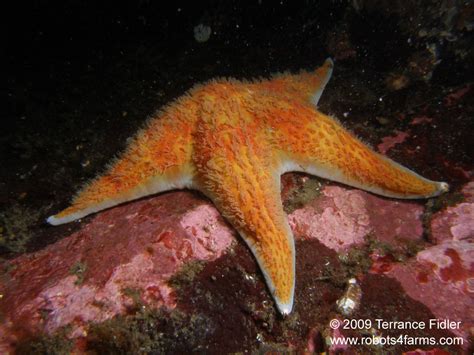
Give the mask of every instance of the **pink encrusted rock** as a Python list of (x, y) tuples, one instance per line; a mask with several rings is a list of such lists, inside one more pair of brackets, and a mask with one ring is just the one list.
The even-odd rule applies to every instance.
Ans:
[[(213, 260), (219, 257), (234, 240), (234, 232), (227, 226), (218, 212), (211, 204), (187, 192), (175, 192), (128, 204), (100, 213), (78, 231), (41, 251), (14, 259), (9, 264), (10, 271), (4, 283), (0, 285), (0, 310), (5, 319), (0, 328), (0, 349), (5, 350), (15, 339), (17, 335), (45, 332), (51, 333), (65, 325), (72, 325), (74, 329), (72, 336), (81, 335), (83, 325), (90, 321), (100, 322), (125, 312), (134, 303), (131, 293), (136, 292), (144, 303), (153, 307), (165, 306), (172, 309), (175, 305), (173, 290), (167, 285), (167, 281), (185, 262), (193, 260)], [(73, 266), (82, 266), (81, 276)]]
[(461, 190), (465, 197), (465, 201), (438, 213), (432, 218), (431, 229), (433, 235), (432, 239), (436, 244), (420, 252), (406, 264), (396, 264), (387, 274), (397, 279), (409, 296), (425, 304), (437, 318), (461, 321), (460, 327), (452, 330), (456, 334), (464, 338), (466, 347), (468, 338), (473, 335), (474, 323), (472, 316), (474, 312), (474, 235), (472, 206), (474, 201), (474, 182), (470, 182)]
[(465, 292), (471, 293), (474, 298), (474, 243), (472, 241), (453, 241), (446, 241), (438, 245), (429, 248), (418, 253), (416, 258), (419, 263), (431, 266), (436, 276), (443, 282), (449, 283)]
[(289, 222), (296, 235), (308, 238), (316, 238), (326, 246), (339, 252), (346, 250), (351, 246), (363, 244), (365, 236), (372, 234), (377, 239), (392, 244), (404, 239), (415, 240), (421, 238), (423, 232), (422, 219), (423, 207), (414, 202), (393, 200), (379, 197), (363, 191), (345, 187), (329, 185), (323, 188), (322, 195), (310, 202), (303, 208), (295, 211), (289, 215)]
[(321, 196), (313, 201), (303, 208), (295, 211), (289, 215), (289, 222), (293, 230), (297, 231), (296, 235), (302, 235), (308, 238), (315, 238), (322, 242), (325, 246), (338, 251), (347, 249), (350, 246), (356, 244), (362, 244), (364, 240), (364, 236), (370, 232), (369, 219), (365, 206), (365, 201), (358, 190), (349, 190), (336, 186), (329, 186), (324, 188)]
[[(213, 260), (221, 256), (236, 235), (223, 220), (218, 211), (209, 203), (188, 192), (175, 192), (123, 205), (96, 215), (78, 231), (41, 251), (20, 257), (9, 262), (9, 271), (0, 284), (0, 311), (4, 316), (4, 321), (0, 326), (0, 352), (6, 353), (17, 337), (38, 332), (53, 332), (66, 324), (73, 327), (73, 336), (80, 336), (86, 329), (85, 324), (90, 321), (100, 322), (125, 312), (134, 305), (133, 293), (138, 294), (142, 302), (148, 306), (173, 308), (176, 302), (173, 291), (166, 282), (188, 260)], [(355, 245), (363, 243), (367, 233), (387, 243), (398, 243), (398, 238), (419, 240), (423, 233), (421, 218), (424, 209), (420, 203), (382, 198), (363, 191), (337, 185), (326, 185), (318, 197), (288, 216), (296, 238), (315, 238), (328, 247), (341, 252)], [(434, 249), (420, 254), (406, 265), (397, 264), (389, 275), (398, 279), (406, 288), (409, 295), (438, 310), (433, 314), (449, 316), (454, 319), (462, 319), (463, 310), (471, 303), (469, 269), (465, 273), (464, 288), (445, 277), (446, 257), (457, 258), (451, 250), (444, 254), (447, 249)], [(465, 268), (469, 265), (470, 251), (457, 241), (449, 244), (461, 261), (457, 264)], [(86, 266), (81, 272), (72, 270), (78, 265)], [(441, 287), (443, 291), (438, 294), (436, 290)]]
[(429, 265), (414, 259), (404, 264), (397, 264), (386, 274), (398, 280), (408, 296), (422, 303), (428, 307), (436, 318), (441, 320), (446, 319), (453, 321), (460, 321), (459, 328), (451, 329), (453, 333), (464, 338), (464, 347), (468, 347), (468, 339), (471, 334), (474, 324), (472, 317), (474, 313), (474, 298), (473, 293), (460, 289), (455, 282), (450, 282), (444, 281), (437, 276)]
[(432, 238), (434, 242), (438, 243), (447, 240), (463, 240), (474, 239), (474, 182), (469, 182), (462, 190), (465, 199), (462, 203), (439, 212), (433, 217), (431, 224)]

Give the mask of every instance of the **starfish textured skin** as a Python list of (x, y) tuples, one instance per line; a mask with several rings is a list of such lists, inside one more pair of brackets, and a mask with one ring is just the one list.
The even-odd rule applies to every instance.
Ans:
[(385, 196), (404, 199), (433, 197), (447, 191), (448, 184), (426, 179), (371, 149), (346, 130), (334, 119), (318, 111), (316, 105), (332, 73), (333, 63), (329, 58), (322, 66), (313, 72), (302, 72), (296, 75), (280, 74), (268, 80), (245, 82), (227, 79), (215, 80), (195, 87), (156, 114), (139, 133), (119, 159), (111, 164), (104, 175), (98, 177), (81, 190), (68, 208), (46, 220), (51, 224), (56, 225), (69, 222), (125, 202), (169, 190), (187, 188), (199, 190), (209, 197), (228, 222), (238, 231), (255, 256), (279, 310), (284, 315), (292, 311), (295, 283), (295, 256), (294, 239), (282, 206), (280, 191), (280, 175), (289, 171), (305, 172)]

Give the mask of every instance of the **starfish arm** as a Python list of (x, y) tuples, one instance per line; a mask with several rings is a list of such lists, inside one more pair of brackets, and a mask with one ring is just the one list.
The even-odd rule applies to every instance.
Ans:
[(129, 145), (123, 155), (109, 166), (106, 172), (89, 183), (75, 196), (70, 207), (47, 219), (48, 223), (56, 225), (70, 222), (99, 211), (145, 196), (177, 188), (183, 188), (192, 186), (193, 171), (190, 161), (192, 151), (191, 136), (193, 127), (192, 120), (195, 115), (195, 105), (193, 101), (186, 97), (171, 105), (155, 118), (151, 119), (146, 126)]
[[(294, 239), (282, 207), (280, 192), (280, 175), (264, 132), (258, 126), (246, 119), (249, 114), (239, 109), (230, 98), (220, 107), (214, 106), (201, 126), (203, 130), (199, 133), (194, 158), (196, 169), (196, 186), (210, 198), (225, 218), (239, 233), (254, 254), (279, 310), (283, 314), (291, 313), (295, 283), (295, 260)], [(233, 117), (225, 117), (232, 105), (235, 109)]]
[(433, 197), (447, 191), (449, 187), (447, 183), (431, 181), (371, 149), (342, 127), (336, 120), (321, 113), (310, 107), (299, 107), (298, 116), (291, 120), (291, 126), (285, 122), (278, 125), (276, 136), (284, 157), (285, 167), (282, 171), (301, 171), (366, 190), (383, 196), (408, 199)]
[(288, 98), (292, 100), (296, 99), (306, 103), (310, 102), (316, 107), (324, 90), (332, 75), (334, 64), (331, 58), (327, 58), (322, 66), (311, 72), (303, 71), (301, 73), (294, 75), (288, 75), (287, 73), (275, 75), (271, 80), (256, 84), (253, 86), (258, 86), (259, 90), (263, 89), (280, 96), (284, 100)]
[[(252, 251), (264, 276), (270, 291), (274, 298), (278, 308), (282, 314), (289, 314), (292, 310), (295, 281), (295, 256), (293, 236), (281, 205), (279, 175), (262, 169), (260, 170), (254, 166), (251, 157), (242, 155), (240, 161), (227, 164), (224, 158), (217, 166), (202, 177), (203, 191), (213, 202), (225, 218), (238, 232)], [(219, 160), (217, 156), (211, 164)]]
[(306, 79), (307, 85), (309, 87), (309, 91), (313, 93), (310, 96), (310, 100), (314, 106), (317, 106), (321, 96), (324, 90), (332, 75), (334, 64), (331, 58), (327, 58), (321, 67), (317, 69), (314, 73), (310, 74), (308, 79)]

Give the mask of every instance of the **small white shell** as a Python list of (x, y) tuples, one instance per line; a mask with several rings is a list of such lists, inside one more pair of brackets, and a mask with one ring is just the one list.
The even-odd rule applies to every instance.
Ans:
[(348, 316), (354, 312), (359, 306), (362, 294), (362, 290), (361, 290), (360, 286), (355, 278), (348, 279), (348, 285), (344, 294), (340, 299), (336, 302), (338, 310), (344, 315)]

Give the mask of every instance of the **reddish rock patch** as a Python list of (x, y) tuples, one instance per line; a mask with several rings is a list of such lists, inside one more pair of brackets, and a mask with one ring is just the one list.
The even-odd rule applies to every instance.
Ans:
[(395, 246), (404, 240), (419, 240), (423, 234), (422, 219), (423, 207), (416, 202), (387, 199), (363, 191), (335, 185), (324, 186), (321, 196), (313, 200), (303, 208), (296, 211), (289, 215), (289, 222), (298, 237), (317, 239), (328, 247), (337, 251), (347, 250), (349, 247), (363, 244), (367, 235), (374, 235), (376, 239)]
[(464, 196), (464, 201), (454, 206), (449, 207), (445, 210), (439, 212), (434, 215), (431, 222), (432, 240), (436, 243), (440, 243), (447, 240), (472, 240), (474, 237), (474, 182), (470, 182), (464, 186), (461, 192)]
[[(0, 306), (6, 321), (2, 325), (2, 350), (7, 351), (20, 339), (45, 332), (51, 334), (66, 325), (73, 326), (69, 335), (78, 339), (76, 347), (94, 350), (106, 348), (117, 337), (114, 332), (144, 327), (140, 336), (148, 337), (162, 331), (167, 341), (149, 345), (165, 351), (177, 346), (173, 334), (184, 327), (193, 341), (181, 344), (184, 350), (197, 344), (205, 350), (220, 352), (239, 351), (243, 349), (275, 349), (282, 345), (286, 349), (327, 349), (327, 337), (334, 333), (328, 326), (329, 320), (338, 316), (335, 304), (344, 292), (346, 281), (353, 271), (350, 265), (342, 264), (338, 252), (347, 252), (353, 247), (367, 247), (367, 234), (393, 247), (401, 246), (408, 240), (423, 243), (422, 206), (416, 202), (391, 200), (350, 188), (330, 184), (323, 187), (320, 195), (288, 216), (297, 239), (297, 276), (294, 312), (285, 320), (278, 315), (257, 265), (249, 250), (239, 238), (233, 249), (229, 247), (235, 236), (211, 204), (188, 192), (176, 192), (138, 201), (109, 210), (95, 216), (76, 233), (36, 253), (25, 255), (6, 263), (0, 290), (3, 296)], [(376, 249), (370, 254), (373, 274), (358, 274), (364, 285), (360, 316), (393, 318), (398, 309), (409, 309), (417, 317), (451, 318), (462, 321), (463, 327), (453, 332), (467, 342), (472, 321), (472, 253), (470, 241), (439, 236), (441, 243), (424, 250), (401, 265), (392, 254), (384, 254)], [(449, 218), (459, 208), (459, 204), (436, 214), (433, 220), (434, 232), (440, 234), (451, 230), (457, 219)], [(190, 272), (180, 271), (184, 262), (207, 260), (203, 267)], [(88, 336), (91, 321), (107, 324)], [(140, 308), (153, 311), (161, 307), (161, 311), (150, 316), (146, 322)], [(289, 175), (290, 183), (300, 184), (300, 180)], [(436, 219), (451, 224), (448, 228), (442, 223), (435, 224)], [(123, 347), (135, 346), (124, 340)], [(396, 351), (413, 347), (395, 347)], [(342, 332), (341, 337), (355, 334)]]
[[(352, 318), (357, 319), (371, 319), (373, 324), (377, 325), (377, 319), (388, 322), (393, 321), (422, 322), (428, 325), (431, 318), (436, 318), (431, 309), (428, 309), (425, 304), (419, 302), (409, 294), (405, 293), (406, 290), (395, 280), (385, 276), (368, 274), (363, 278), (361, 287), (363, 292), (361, 303), (361, 307)], [(400, 335), (414, 339), (424, 337), (433, 337), (436, 341), (443, 337), (453, 337), (456, 335), (448, 330), (431, 328), (428, 326), (424, 329), (392, 329), (395, 327), (382, 327), (378, 327), (376, 334), (379, 336), (390, 336), (397, 339)], [(433, 349), (433, 345), (413, 345), (406, 342), (383, 347), (384, 351), (388, 351), (391, 353), (398, 353), (411, 350), (415, 348), (428, 350)], [(449, 350), (455, 353), (461, 353), (463, 349), (459, 346), (450, 346)], [(361, 336), (363, 335), (356, 331), (346, 332), (355, 336)], [(372, 352), (375, 348), (371, 348), (367, 347), (366, 351)]]
[(409, 133), (406, 132), (396, 131), (394, 136), (390, 136), (382, 138), (382, 142), (377, 146), (378, 151), (383, 154), (385, 154), (392, 148), (398, 144), (402, 143), (409, 137)]
[(4, 265), (8, 270), (3, 276), (4, 281), (0, 286), (0, 293), (4, 295), (0, 302), (0, 310), (5, 320), (1, 328), (0, 344), (11, 344), (18, 337), (45, 331), (51, 333), (66, 325), (72, 325), (76, 336), (82, 333), (84, 325), (90, 321), (98, 322), (126, 313), (135, 301), (131, 295), (135, 293), (149, 306), (174, 308), (176, 300), (173, 291), (167, 284), (168, 279), (186, 262), (193, 260), (212, 260), (219, 257), (235, 238), (215, 208), (189, 192), (176, 192), (117, 207), (99, 214), (76, 233), (36, 253), (22, 256)]

